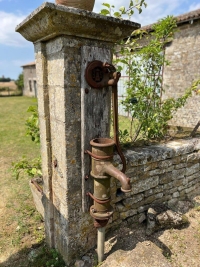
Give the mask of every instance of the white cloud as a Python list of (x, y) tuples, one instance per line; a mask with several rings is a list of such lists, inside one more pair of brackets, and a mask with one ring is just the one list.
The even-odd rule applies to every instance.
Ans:
[[(187, 4), (189, 2), (186, 0), (181, 0), (183, 1), (177, 0), (163, 0), (159, 1), (151, 0), (146, 0), (147, 5), (147, 9), (143, 8), (143, 12), (139, 15), (136, 9), (134, 15), (132, 18), (132, 20), (141, 24), (142, 24), (142, 26), (150, 24), (155, 22), (159, 19), (167, 16), (168, 15), (178, 15), (184, 12), (188, 12), (187, 11), (181, 11), (183, 10), (183, 6)], [(103, 9), (102, 3), (105, 2), (109, 2), (109, 4), (111, 4), (115, 5), (117, 9), (121, 6), (123, 6), (128, 7), (129, 3), (129, 0), (118, 0), (116, 5), (116, 0), (106, 0), (104, 1), (100, 0), (96, 0), (95, 5), (94, 12), (100, 13), (98, 12), (102, 9)]]
[[(189, 6), (188, 4), (188, 0), (162, 0), (158, 1), (152, 0), (146, 0), (147, 4), (147, 9), (143, 8), (143, 12), (139, 15), (136, 9), (132, 20), (141, 24), (142, 26), (150, 24), (155, 22), (159, 19), (164, 17), (168, 15), (178, 15), (195, 9), (200, 8), (200, 4), (195, 1), (191, 1)], [(15, 28), (17, 24), (21, 23), (26, 16), (21, 14), (8, 13), (0, 10), (0, 16), (1, 20), (0, 27), (0, 43), (9, 46), (16, 46), (20, 47), (24, 46), (28, 46), (29, 44), (20, 34), (15, 32)], [(130, 0), (96, 0), (95, 3), (94, 12), (99, 13), (102, 8), (103, 10), (102, 2), (108, 2), (112, 5), (115, 5), (117, 10), (121, 6), (128, 6)], [(1, 2), (5, 0), (0, 0)], [(49, 1), (54, 2), (54, 0)]]
[(21, 23), (26, 16), (17, 14), (9, 13), (2, 11), (0, 11), (0, 16), (1, 20), (0, 27), (0, 43), (9, 46), (16, 46), (20, 47), (29, 45), (26, 43), (28, 43), (20, 34), (15, 32), (15, 27), (16, 29), (17, 24)]
[(194, 4), (190, 5), (189, 10), (190, 11), (192, 11), (200, 8), (200, 3), (196, 3), (198, 4)]

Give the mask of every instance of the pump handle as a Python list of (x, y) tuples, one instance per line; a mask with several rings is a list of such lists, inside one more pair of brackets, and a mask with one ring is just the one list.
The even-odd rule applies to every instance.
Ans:
[(117, 151), (122, 161), (123, 165), (122, 172), (125, 173), (126, 169), (126, 161), (121, 149), (119, 141), (119, 136), (118, 115), (118, 90), (117, 86), (120, 76), (121, 78), (121, 73), (116, 71), (116, 69), (113, 65), (106, 62), (104, 63), (100, 61), (96, 60), (91, 62), (90, 62), (87, 67), (85, 73), (85, 77), (87, 82), (92, 88), (101, 89), (108, 86), (112, 86), (112, 93), (113, 115), (113, 125), (114, 139), (116, 146)]

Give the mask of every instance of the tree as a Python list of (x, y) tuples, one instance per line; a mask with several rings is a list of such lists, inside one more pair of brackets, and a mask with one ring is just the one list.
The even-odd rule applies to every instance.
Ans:
[(20, 74), (19, 74), (18, 78), (15, 82), (15, 83), (17, 86), (18, 90), (22, 92), (24, 87), (24, 82), (23, 73), (22, 73)]
[(10, 82), (12, 80), (9, 78), (5, 78), (3, 75), (0, 79), (0, 82)]
[(130, 135), (133, 142), (138, 138), (139, 134), (145, 139), (158, 139), (162, 138), (166, 135), (169, 121), (177, 110), (185, 105), (187, 99), (192, 95), (192, 91), (196, 90), (200, 80), (195, 81), (185, 92), (182, 96), (176, 99), (174, 98), (162, 99), (164, 91), (163, 84), (163, 76), (162, 74), (164, 65), (170, 65), (165, 56), (165, 48), (166, 44), (173, 40), (173, 36), (177, 26), (175, 18), (168, 16), (152, 26), (152, 32), (148, 33), (140, 30), (135, 31), (131, 37), (126, 42), (121, 44), (121, 57), (116, 62), (126, 67), (129, 80), (126, 85), (126, 90), (127, 96), (123, 103), (125, 109), (131, 113), (132, 119), (131, 131), (134, 124), (135, 128), (134, 135), (130, 130)]

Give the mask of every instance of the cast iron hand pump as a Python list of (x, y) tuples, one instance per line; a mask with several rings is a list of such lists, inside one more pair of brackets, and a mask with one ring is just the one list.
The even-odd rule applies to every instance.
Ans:
[[(114, 140), (107, 138), (97, 138), (90, 141), (92, 148), (92, 152), (86, 151), (92, 158), (92, 165), (91, 176), (94, 177), (94, 196), (90, 193), (87, 194), (94, 199), (94, 205), (90, 209), (90, 214), (95, 220), (95, 227), (102, 227), (106, 225), (109, 219), (113, 215), (113, 210), (110, 204), (110, 180), (111, 176), (119, 180), (121, 184), (121, 190), (126, 193), (131, 191), (130, 179), (124, 174), (126, 167), (126, 163), (125, 158), (122, 152), (119, 144), (118, 127), (118, 95), (117, 84), (122, 73), (116, 71), (116, 69), (113, 65), (99, 61), (93, 61), (87, 65), (85, 76), (87, 82), (92, 88), (101, 89), (110, 86), (112, 87), (113, 120), (114, 134)], [(122, 172), (112, 165), (113, 155), (113, 149), (115, 145), (122, 161), (123, 165)]]

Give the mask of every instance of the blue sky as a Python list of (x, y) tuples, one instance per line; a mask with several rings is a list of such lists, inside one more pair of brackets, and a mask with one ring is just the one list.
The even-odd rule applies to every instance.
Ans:
[[(16, 79), (22, 70), (20, 66), (29, 62), (34, 61), (34, 51), (33, 44), (25, 40), (19, 33), (15, 33), (15, 27), (35, 9), (41, 5), (45, 1), (39, 0), (0, 0), (0, 70), (0, 77), (3, 75), (12, 79)], [(160, 18), (164, 17), (168, 15), (178, 15), (200, 8), (200, 0), (146, 0), (148, 6), (140, 15), (135, 12), (133, 20), (142, 24), (142, 26), (155, 22)], [(94, 9), (93, 11), (97, 13), (102, 9), (102, 3), (106, 2), (113, 4), (117, 7), (124, 6), (128, 6), (130, 0), (96, 0)], [(48, 2), (54, 2), (53, 0)]]

